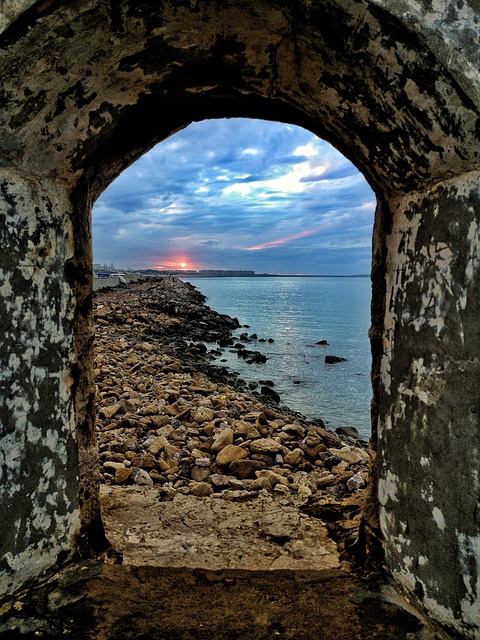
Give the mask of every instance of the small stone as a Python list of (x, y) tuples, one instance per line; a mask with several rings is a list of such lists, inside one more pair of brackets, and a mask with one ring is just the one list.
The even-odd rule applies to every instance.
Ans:
[(125, 468), (124, 464), (121, 462), (110, 461), (106, 461), (102, 466), (106, 469), (112, 469), (116, 471), (119, 469)]
[(331, 454), (336, 455), (341, 460), (346, 462), (349, 464), (357, 464), (364, 461), (364, 457), (357, 452), (349, 447), (344, 447), (340, 449), (330, 449)]
[(192, 480), (199, 482), (202, 482), (208, 478), (211, 474), (211, 472), (209, 468), (203, 468), (195, 466), (194, 466), (191, 471), (190, 475)]
[(99, 416), (104, 419), (110, 419), (116, 415), (122, 408), (122, 403), (118, 402), (108, 407), (102, 407), (99, 411)]
[(359, 490), (364, 489), (366, 488), (366, 484), (363, 478), (359, 473), (353, 475), (350, 479), (348, 479), (346, 484), (349, 491), (353, 492)]
[(344, 472), (348, 469), (349, 463), (343, 460), (333, 467), (332, 468), (332, 472), (336, 474), (339, 474)]
[(200, 425), (210, 422), (214, 419), (215, 414), (213, 410), (207, 407), (201, 406), (197, 408), (197, 409), (193, 415), (193, 419)]
[(171, 468), (169, 463), (168, 463), (164, 460), (160, 458), (159, 460), (158, 458), (156, 465), (160, 470), (160, 471), (164, 472)]
[(253, 481), (249, 488), (252, 490), (260, 490), (264, 489), (268, 491), (271, 491), (273, 487), (270, 481), (265, 477), (260, 477)]
[(153, 470), (149, 472), (150, 476), (155, 483), (159, 483), (162, 484), (164, 483), (166, 479), (164, 475), (158, 473), (154, 470)]
[(324, 458), (323, 463), (323, 464), (325, 468), (330, 470), (331, 469), (339, 463), (340, 463), (340, 460), (338, 456), (331, 454)]
[(269, 398), (275, 402), (279, 403), (280, 401), (280, 395), (275, 391), (269, 387), (265, 386), (261, 386), (260, 393), (264, 396)]
[(261, 470), (265, 468), (265, 464), (260, 461), (249, 459), (240, 459), (232, 462), (229, 467), (229, 470), (231, 474), (240, 479), (255, 478), (255, 472)]
[(289, 487), (285, 485), (279, 484), (277, 484), (272, 491), (282, 493), (286, 493), (289, 491)]
[(262, 462), (267, 466), (271, 466), (272, 465), (274, 461), (274, 457), (273, 455), (269, 455), (265, 453), (253, 453), (251, 456), (252, 459)]
[(233, 430), (229, 426), (221, 431), (214, 437), (214, 441), (211, 447), (211, 451), (215, 453), (219, 452), (227, 446), (233, 444), (234, 434)]
[(210, 458), (206, 457), (202, 457), (200, 458), (195, 458), (194, 463), (195, 466), (200, 467), (207, 468), (211, 466), (212, 465), (212, 461)]
[(260, 437), (260, 433), (252, 423), (245, 420), (239, 420), (234, 422), (233, 428), (235, 437), (242, 437), (249, 440), (252, 439), (256, 439)]
[(164, 450), (168, 442), (165, 436), (156, 436), (151, 442), (148, 447), (148, 452), (154, 456), (156, 456), (163, 450)]
[(329, 486), (325, 489), (325, 492), (331, 495), (341, 496), (345, 494), (346, 490), (345, 484), (341, 483), (340, 484)]
[(178, 408), (174, 405), (165, 405), (163, 408), (163, 412), (171, 417), (173, 417), (177, 416), (180, 412)]
[(200, 497), (207, 497), (213, 493), (213, 488), (209, 483), (200, 481), (201, 482), (195, 482), (195, 481), (190, 484), (190, 493), (195, 496)]
[(266, 478), (274, 488), (277, 484), (282, 484), (289, 487), (289, 483), (288, 479), (278, 474), (273, 471), (268, 469), (264, 469), (256, 472), (256, 478)]
[(213, 436), (215, 429), (215, 421), (212, 421), (208, 423), (203, 425), (202, 430), (204, 434), (208, 437), (209, 437)]
[(219, 474), (214, 474), (210, 477), (210, 481), (213, 486), (218, 489), (228, 489), (232, 488), (237, 489), (244, 489), (243, 484), (236, 477)]
[(153, 481), (149, 474), (143, 469), (134, 466), (131, 477), (133, 482), (138, 485), (153, 485)]
[(221, 450), (217, 455), (216, 459), (216, 463), (221, 466), (225, 466), (231, 464), (233, 461), (242, 459), (247, 457), (248, 453), (245, 449), (241, 447), (236, 445), (230, 444)]
[(123, 467), (124, 468), (117, 468), (115, 472), (114, 482), (118, 485), (123, 484), (132, 476), (134, 470)]
[(315, 435), (309, 435), (301, 442), (300, 447), (305, 454), (312, 460), (316, 458), (319, 454), (326, 451), (327, 447), (324, 445), (319, 437)]
[(304, 457), (304, 452), (300, 448), (296, 448), (285, 455), (284, 459), (284, 463), (295, 466), (299, 464), (303, 461)]
[(302, 495), (309, 496), (313, 495), (312, 494), (312, 491), (309, 486), (301, 485), (298, 488), (298, 493)]
[(274, 454), (282, 452), (284, 448), (282, 444), (271, 438), (261, 438), (256, 440), (251, 443), (251, 450), (256, 453), (269, 453)]
[(143, 469), (151, 469), (157, 467), (157, 461), (152, 455), (148, 454), (142, 454), (144, 455), (137, 456), (131, 460), (133, 466), (142, 468)]

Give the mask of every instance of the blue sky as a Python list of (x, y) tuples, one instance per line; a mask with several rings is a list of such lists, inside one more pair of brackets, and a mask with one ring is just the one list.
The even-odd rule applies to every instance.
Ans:
[(93, 208), (93, 237), (94, 261), (126, 268), (246, 269), (270, 273), (315, 274), (357, 274), (370, 272), (372, 231), (375, 196), (363, 177), (350, 162), (332, 147), (309, 132), (296, 126), (267, 121), (240, 119), (220, 119), (194, 123), (159, 144), (120, 175), (100, 196)]

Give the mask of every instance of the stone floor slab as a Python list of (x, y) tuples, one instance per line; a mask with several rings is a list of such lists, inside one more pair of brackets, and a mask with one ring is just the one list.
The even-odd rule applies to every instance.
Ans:
[(156, 487), (118, 487), (102, 486), (101, 499), (107, 537), (115, 552), (122, 556), (124, 565), (142, 566), (199, 568), (212, 570), (229, 569), (256, 570), (310, 570), (319, 571), (340, 568), (341, 564), (336, 544), (328, 535), (327, 529), (321, 521), (302, 513), (300, 508), (306, 500), (303, 496), (262, 493), (248, 501), (234, 502), (213, 496), (206, 498), (177, 494), (170, 500), (166, 500)]

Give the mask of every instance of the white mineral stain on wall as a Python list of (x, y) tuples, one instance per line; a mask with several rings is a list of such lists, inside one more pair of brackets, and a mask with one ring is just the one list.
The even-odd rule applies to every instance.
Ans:
[[(467, 536), (464, 534), (458, 534), (458, 550), (461, 566), (463, 570), (462, 578), (467, 592), (465, 597), (461, 603), (462, 612), (466, 620), (474, 621), (478, 624), (480, 620), (480, 534), (476, 536)], [(473, 573), (471, 569), (472, 564), (477, 569)]]
[[(432, 354), (432, 364), (426, 368), (423, 358), (414, 359), (411, 364), (411, 376), (408, 384), (404, 382), (400, 383), (398, 389), (399, 397), (404, 398), (403, 402), (397, 401), (395, 408), (402, 406), (405, 410), (409, 403), (409, 399), (414, 398), (428, 406), (435, 406), (442, 395), (445, 384), (445, 378), (443, 369), (437, 367), (435, 354)], [(405, 415), (404, 412), (395, 411), (395, 415), (401, 417)]]
[(378, 492), (380, 504), (385, 505), (390, 501), (397, 501), (397, 496), (399, 480), (398, 476), (394, 474), (388, 469), (386, 472), (385, 478), (380, 478), (379, 483)]
[(422, 499), (426, 502), (431, 503), (434, 501), (433, 492), (433, 484), (431, 481), (428, 485), (428, 486), (423, 487), (423, 485), (420, 490), (420, 494)]
[[(467, 281), (469, 283), (473, 280), (474, 274), (478, 271), (480, 258), (480, 226), (477, 221), (473, 220), (470, 225), (467, 237), (469, 244), (469, 250), (466, 273)], [(465, 309), (466, 305), (466, 297), (462, 302), (462, 309)]]
[(443, 515), (443, 514), (438, 507), (434, 507), (432, 511), (432, 516), (436, 523), (438, 528), (442, 531), (444, 531), (446, 527), (445, 519)]

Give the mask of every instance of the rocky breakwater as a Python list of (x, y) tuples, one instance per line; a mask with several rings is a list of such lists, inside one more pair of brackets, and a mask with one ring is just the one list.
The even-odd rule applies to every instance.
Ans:
[[(101, 482), (112, 485), (155, 485), (165, 498), (179, 493), (202, 497), (211, 496), (236, 501), (248, 500), (263, 492), (339, 497), (362, 493), (366, 485), (370, 453), (354, 438), (342, 438), (326, 430), (320, 421), (312, 422), (295, 413), (253, 395), (234, 374), (211, 363), (212, 358), (233, 342), (232, 333), (239, 325), (237, 320), (211, 310), (205, 303), (205, 298), (191, 285), (174, 277), (152, 279), (118, 290), (102, 291), (95, 294), (97, 418)], [(210, 349), (205, 343), (215, 343)]]

